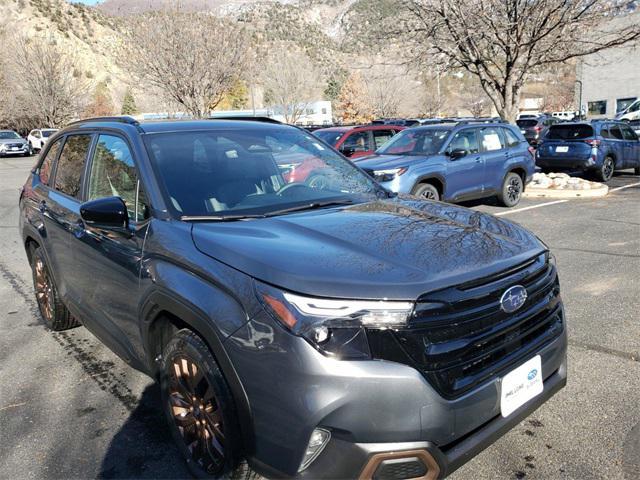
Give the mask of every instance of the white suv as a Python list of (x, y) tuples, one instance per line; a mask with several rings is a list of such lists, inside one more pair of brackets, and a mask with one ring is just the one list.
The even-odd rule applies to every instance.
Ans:
[(35, 129), (30, 132), (27, 138), (31, 152), (36, 152), (41, 150), (44, 146), (49, 137), (55, 133), (58, 129)]

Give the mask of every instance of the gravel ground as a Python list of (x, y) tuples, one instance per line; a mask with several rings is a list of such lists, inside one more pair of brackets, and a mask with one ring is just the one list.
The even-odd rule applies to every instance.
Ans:
[[(502, 479), (616, 479), (635, 480), (640, 478), (640, 284), (640, 178), (623, 172), (609, 183), (613, 191), (605, 199), (557, 201), (526, 199), (516, 209), (506, 210), (486, 202), (467, 206), (500, 215), (525, 225), (549, 245), (557, 256), (569, 325), (569, 385), (547, 404), (451, 477), (457, 480)], [(35, 159), (0, 159), (0, 376), (0, 478), (189, 478), (188, 474), (172, 444), (158, 406), (158, 389), (148, 378), (131, 369), (82, 328), (62, 333), (47, 332), (39, 319), (32, 293), (31, 276), (17, 230), (17, 193)]]

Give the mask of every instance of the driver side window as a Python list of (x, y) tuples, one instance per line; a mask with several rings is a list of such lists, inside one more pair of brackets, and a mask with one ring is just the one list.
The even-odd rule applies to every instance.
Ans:
[(126, 204), (130, 221), (141, 221), (148, 217), (148, 210), (146, 204), (146, 198), (139, 182), (130, 149), (125, 141), (119, 137), (108, 135), (100, 135), (94, 153), (89, 180), (88, 200), (96, 199), (114, 196), (120, 197)]
[(465, 129), (455, 134), (450, 144), (448, 150), (450, 154), (453, 150), (457, 150), (461, 149), (465, 151), (470, 154), (474, 154), (479, 153), (479, 147), (476, 129)]

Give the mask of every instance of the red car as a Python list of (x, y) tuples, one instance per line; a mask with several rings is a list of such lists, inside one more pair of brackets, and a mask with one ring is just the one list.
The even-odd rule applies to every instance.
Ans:
[(343, 126), (320, 129), (313, 132), (314, 135), (334, 147), (347, 157), (352, 158), (356, 158), (371, 154), (397, 133), (407, 127), (396, 125), (366, 125), (364, 126)]

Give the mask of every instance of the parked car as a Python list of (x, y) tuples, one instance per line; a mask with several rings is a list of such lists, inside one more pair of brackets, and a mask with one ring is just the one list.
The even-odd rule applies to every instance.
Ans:
[(511, 125), (503, 123), (485, 123), (463, 122), (461, 123), (425, 126), (404, 130), (372, 155), (357, 160), (357, 164), (387, 188), (395, 192), (412, 194), (427, 199), (454, 202), (496, 196), (503, 205), (512, 207), (519, 202), (526, 184), (531, 180), (535, 167), (531, 149), (519, 130)]
[(552, 117), (556, 118), (563, 121), (572, 121), (578, 117), (579, 116), (579, 112), (575, 111), (561, 111), (557, 112), (552, 112)]
[(405, 127), (400, 125), (381, 125), (347, 126), (331, 127), (314, 131), (313, 134), (338, 150), (345, 156), (353, 159), (371, 154)]
[(46, 142), (51, 135), (57, 131), (57, 129), (35, 129), (30, 132), (27, 138), (28, 143), (32, 153), (35, 152), (39, 152), (44, 146)]
[(539, 116), (534, 118), (521, 118), (516, 121), (517, 126), (519, 127), (521, 132), (525, 137), (528, 143), (533, 146), (537, 145), (544, 136), (550, 126), (560, 122), (560, 120), (550, 116)]
[[(453, 205), (394, 197), (349, 161), (305, 131), (292, 126), (225, 120), (146, 122), (120, 117), (74, 123), (51, 137), (20, 195), (20, 231), (33, 272), (37, 303), (45, 322), (55, 331), (83, 324), (127, 363), (159, 380), (162, 405), (172, 434), (191, 471), (198, 477), (229, 478), (235, 469), (275, 478), (443, 478), (519, 423), (566, 384), (567, 331), (554, 258), (540, 239), (515, 223)], [(294, 146), (321, 161), (330, 180), (322, 187), (285, 182), (271, 153), (292, 150)]]
[(29, 156), (30, 154), (28, 144), (26, 140), (13, 130), (0, 130), (0, 157), (3, 157), (16, 155)]
[(627, 121), (636, 120), (640, 119), (640, 99), (638, 99), (621, 112), (617, 113), (615, 117), (616, 120)]
[(552, 126), (536, 152), (536, 163), (542, 170), (547, 171), (569, 170), (595, 174), (600, 181), (606, 182), (610, 180), (615, 170), (634, 168), (636, 174), (640, 174), (640, 142), (637, 135), (626, 122), (605, 120), (599, 121), (572, 123), (565, 123)]

